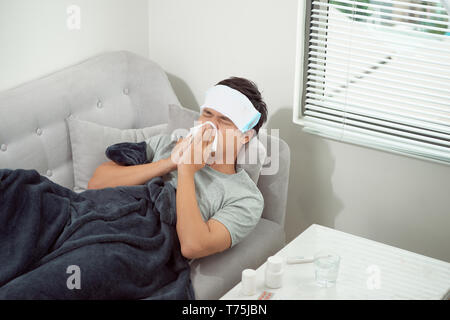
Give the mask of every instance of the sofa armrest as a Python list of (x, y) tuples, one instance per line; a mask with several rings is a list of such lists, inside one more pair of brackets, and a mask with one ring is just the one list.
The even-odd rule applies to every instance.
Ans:
[(196, 299), (200, 300), (207, 299), (218, 299), (236, 285), (240, 280), (242, 270), (249, 268), (256, 269), (265, 262), (267, 258), (281, 249), (285, 243), (285, 236), (284, 229), (278, 224), (267, 219), (261, 218), (253, 231), (241, 242), (232, 248), (228, 249), (223, 252), (202, 258), (192, 260), (190, 264), (191, 266), (191, 280), (194, 288)]

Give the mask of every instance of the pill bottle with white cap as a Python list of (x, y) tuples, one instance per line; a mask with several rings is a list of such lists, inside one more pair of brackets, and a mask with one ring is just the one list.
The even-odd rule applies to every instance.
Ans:
[(267, 287), (272, 288), (279, 288), (282, 286), (282, 282), (283, 274), (284, 271), (282, 267), (283, 261), (281, 257), (276, 256), (272, 256), (267, 259), (267, 261), (265, 273), (265, 283)]
[(246, 295), (254, 295), (256, 292), (256, 271), (252, 269), (246, 269), (242, 271), (242, 282), (241, 280), (242, 286), (242, 293)]

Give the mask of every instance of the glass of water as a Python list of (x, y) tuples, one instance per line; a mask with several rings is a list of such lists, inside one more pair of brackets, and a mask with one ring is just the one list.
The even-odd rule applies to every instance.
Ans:
[(338, 275), (339, 268), (340, 262), (340, 256), (334, 252), (328, 251), (321, 251), (314, 255), (314, 262), (315, 276), (316, 284), (322, 287), (329, 287), (333, 286), (336, 282)]

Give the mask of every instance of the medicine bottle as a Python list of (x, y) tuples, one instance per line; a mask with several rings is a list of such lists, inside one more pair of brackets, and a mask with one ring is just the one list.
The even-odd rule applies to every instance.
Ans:
[(281, 257), (276, 256), (272, 256), (267, 259), (267, 261), (265, 273), (265, 283), (267, 287), (272, 288), (280, 288), (282, 285), (282, 281), (284, 270), (282, 269), (282, 265), (283, 261)]

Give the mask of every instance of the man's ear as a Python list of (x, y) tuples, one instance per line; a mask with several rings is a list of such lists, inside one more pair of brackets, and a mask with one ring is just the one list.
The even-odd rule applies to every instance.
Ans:
[(251, 130), (248, 130), (241, 135), (241, 142), (243, 145), (249, 142), (256, 133), (257, 132), (253, 129), (249, 129)]

